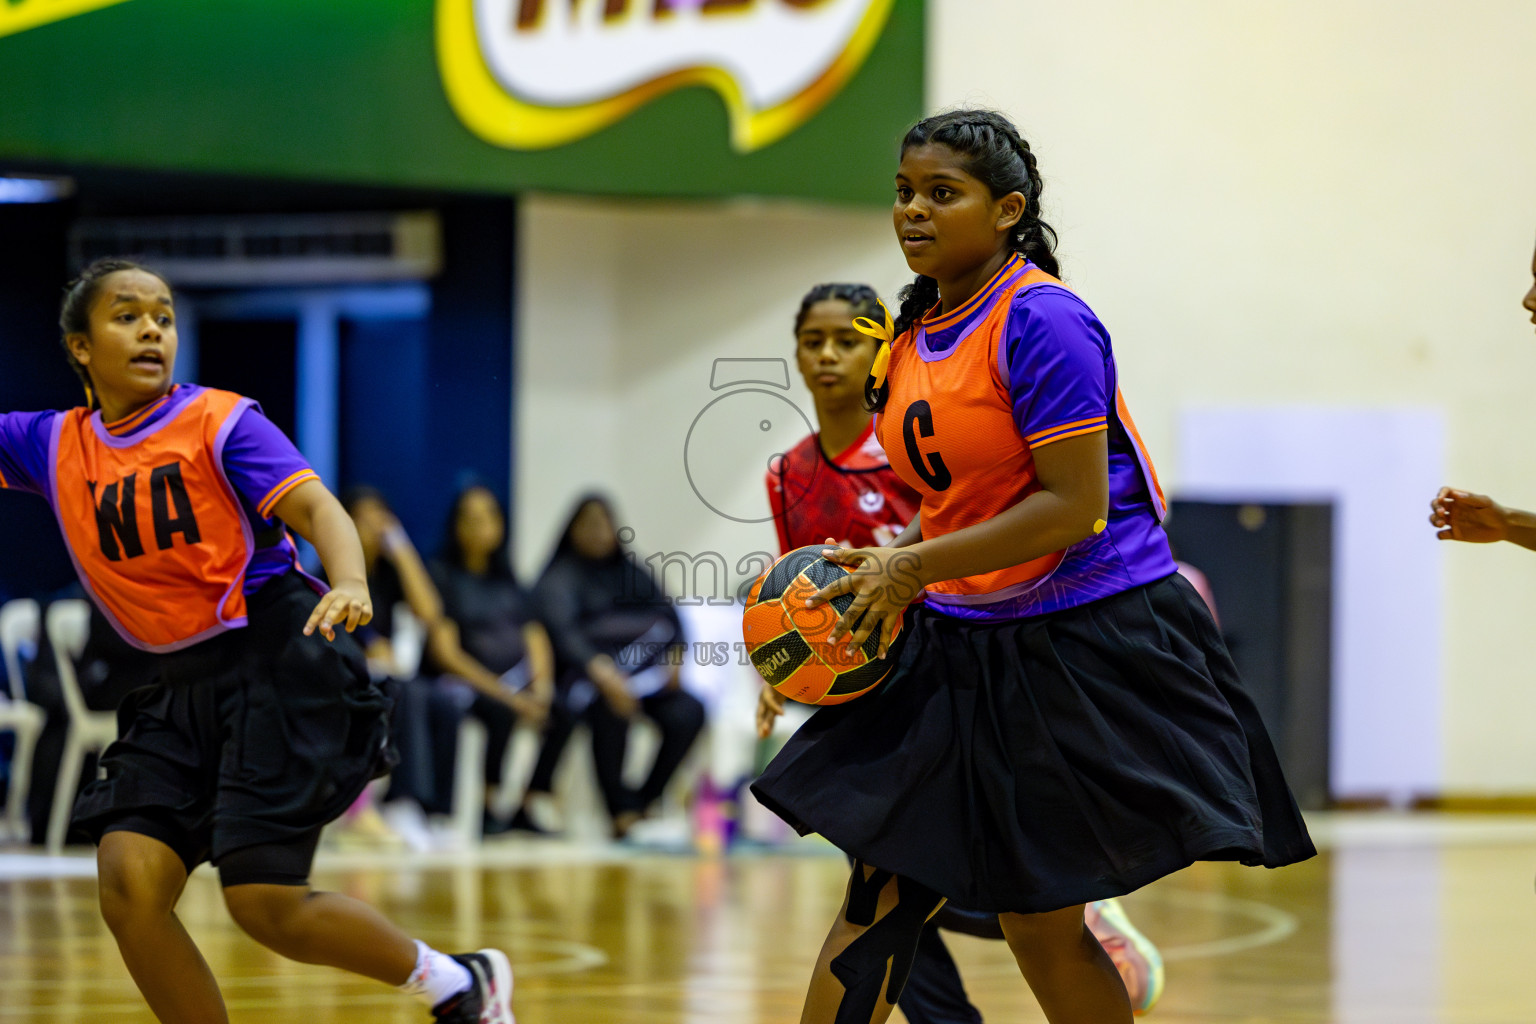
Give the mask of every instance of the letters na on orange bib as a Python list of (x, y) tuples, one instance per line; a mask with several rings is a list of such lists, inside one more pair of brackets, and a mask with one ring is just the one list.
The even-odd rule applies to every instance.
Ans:
[(100, 413), (84, 410), (0, 415), (0, 485), (36, 492), (52, 504), (81, 579), (99, 608), (128, 643), (155, 653), (179, 650), (246, 622), (246, 598), (275, 576), (296, 567), (294, 546), (270, 514), (280, 498), (317, 475), (293, 446), (249, 398), (193, 385), (179, 385), (161, 400), (120, 422), (104, 424)]

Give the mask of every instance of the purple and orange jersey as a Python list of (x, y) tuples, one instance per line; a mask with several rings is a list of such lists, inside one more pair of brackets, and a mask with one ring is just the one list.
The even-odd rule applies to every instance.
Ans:
[(891, 468), (887, 457), (874, 436), (872, 423), (848, 449), (829, 459), (821, 448), (819, 434), (810, 434), (783, 455), (771, 461), (766, 484), (782, 553), (830, 538), (858, 547), (880, 546), (877, 529), (899, 534), (916, 514), (921, 499)]
[(1167, 510), (1154, 470), (1121, 396), (1109, 335), (1090, 308), (1057, 280), (1016, 255), (969, 302), (947, 314), (933, 313), (894, 342), (889, 369), (889, 397), (875, 429), (895, 471), (920, 494), (924, 537), (943, 535), (988, 520), (1040, 489), (1032, 452), (1052, 443), (1101, 431), (1108, 431), (1110, 508), (1105, 530), (1071, 547), (1024, 564), (928, 586), (928, 607), (947, 614), (978, 619), (1020, 618), (1076, 606), (1167, 576), (1176, 570), (1160, 523)]
[(273, 577), (296, 568), (295, 549), (271, 511), (284, 495), (317, 476), (297, 450), (249, 398), (191, 385), (178, 385), (166, 397), (112, 425), (88, 410), (0, 415), (0, 486), (36, 493), (52, 504), (81, 580), (101, 610), (130, 644), (153, 652), (181, 649), (222, 631), (245, 625), (245, 599)]

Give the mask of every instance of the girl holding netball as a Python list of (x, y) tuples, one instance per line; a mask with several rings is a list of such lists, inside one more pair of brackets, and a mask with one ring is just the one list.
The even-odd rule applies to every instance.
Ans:
[(830, 556), (857, 570), (816, 597), (855, 596), (833, 634), (853, 647), (877, 634), (886, 653), (899, 615), (907, 616), (892, 676), (868, 697), (821, 710), (792, 738), (754, 787), (759, 798), (802, 832), (818, 831), (857, 859), (844, 904), (818, 958), (801, 1020), (813, 1024), (884, 1021), (900, 994), (923, 926), (947, 900), (996, 915), (1024, 976), (1052, 1024), (1110, 1024), (1133, 1016), (1125, 986), (1084, 923), (1084, 905), (1134, 890), (1202, 858), (1281, 866), (1315, 853), (1270, 742), (1201, 599), (1177, 573), (1160, 524), (1165, 504), (1121, 396), (1108, 333), (1089, 308), (1055, 278), (1054, 235), (1038, 214), (1041, 183), (1032, 152), (1008, 119), (989, 111), (960, 111), (925, 119), (903, 139), (894, 210), (896, 234), (917, 281), (905, 290), (891, 348), (868, 381), (877, 437), (895, 471), (922, 497), (919, 515), (889, 547), (838, 548)]
[[(814, 404), (818, 429), (771, 463), (765, 482), (782, 552), (834, 538), (847, 547), (887, 546), (916, 517), (921, 497), (894, 472), (874, 432), (873, 415), (865, 405), (865, 385), (877, 354), (877, 340), (855, 328), (855, 317), (880, 319), (884, 313), (874, 288), (861, 284), (822, 284), (805, 294), (795, 317), (796, 363)], [(979, 914), (948, 904), (923, 931), (900, 1006), (910, 1024), (979, 1024), (982, 1014), (970, 1003), (959, 974), (937, 928), (941, 927), (987, 938), (1002, 939), (995, 914)], [(1102, 900), (1089, 904), (1084, 913), (1088, 926), (1110, 956), (1125, 983), (1133, 1009), (1139, 1014), (1149, 1011), (1161, 995), (1164, 971), (1158, 949), (1133, 927), (1116, 900)], [(759, 694), (758, 735), (766, 739), (784, 708), (784, 694), (766, 683)]]
[[(365, 903), (309, 887), (310, 866), (322, 827), (345, 810), (371, 779), (389, 770), (388, 700), (370, 680), (362, 651), (349, 633), (372, 616), (361, 547), (350, 518), (287, 438), (246, 397), (172, 382), (178, 341), (173, 295), (164, 279), (128, 261), (102, 259), (88, 267), (66, 293), (61, 318), (66, 356), (87, 389), (87, 407), (61, 412), (0, 414), (0, 486), (34, 492), (51, 503), (84, 587), (124, 640), (158, 658), (156, 682), (131, 694), (119, 711), (119, 734), (75, 808), (74, 827), (97, 843), (101, 910), (135, 981), (159, 1020), (179, 1024), (222, 1024), (228, 1020), (217, 982), (174, 911), (190, 871), (205, 860), (215, 864), (232, 918), (257, 941), (289, 959), (338, 967), (399, 987), (431, 1007), (435, 1020), (455, 1024), (510, 1024), (511, 968), (499, 950), (450, 957), (408, 937)], [(326, 591), (298, 571), (289, 528), (314, 544), (332, 583)]]

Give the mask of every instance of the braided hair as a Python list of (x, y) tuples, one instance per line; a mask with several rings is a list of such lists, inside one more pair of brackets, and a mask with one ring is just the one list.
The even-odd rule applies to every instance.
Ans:
[[(1043, 189), (1034, 154), (1013, 123), (999, 112), (981, 109), (967, 109), (938, 114), (921, 120), (907, 132), (900, 147), (903, 155), (911, 148), (929, 144), (943, 144), (962, 158), (962, 169), (985, 184), (995, 198), (1017, 191), (1026, 199), (1025, 210), (1012, 235), (1011, 249), (1053, 276), (1059, 276), (1059, 265), (1054, 253), (1058, 238), (1053, 228), (1040, 218), (1040, 199)], [(897, 336), (912, 327), (940, 299), (936, 280), (920, 275), (900, 292), (900, 309), (894, 321)]]
[(811, 308), (821, 301), (839, 300), (847, 302), (852, 309), (853, 316), (879, 317), (879, 300), (877, 292), (867, 284), (829, 283), (815, 286), (805, 294), (795, 317), (795, 333), (798, 334)]
[(88, 409), (98, 409), (100, 404), (86, 367), (80, 363), (69, 348), (67, 337), (73, 334), (90, 334), (90, 310), (100, 290), (102, 281), (112, 274), (123, 271), (142, 271), (158, 278), (170, 288), (169, 283), (158, 273), (128, 259), (108, 257), (95, 260), (83, 269), (78, 277), (67, 285), (61, 308), (59, 324), (61, 330), (61, 341), (69, 364), (85, 388)]

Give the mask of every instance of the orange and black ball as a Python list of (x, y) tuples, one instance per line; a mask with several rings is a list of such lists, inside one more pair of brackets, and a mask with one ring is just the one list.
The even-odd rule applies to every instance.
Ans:
[(868, 692), (882, 681), (894, 666), (897, 639), (901, 634), (900, 622), (892, 639), (892, 650), (885, 659), (879, 659), (880, 634), (876, 631), (853, 653), (847, 652), (848, 634), (830, 643), (826, 637), (855, 598), (844, 594), (814, 608), (806, 608), (804, 602), (824, 587), (850, 574), (848, 569), (821, 557), (826, 544), (795, 549), (778, 559), (750, 589), (742, 626), (748, 655), (763, 678), (790, 699), (809, 704), (833, 704), (845, 702)]

